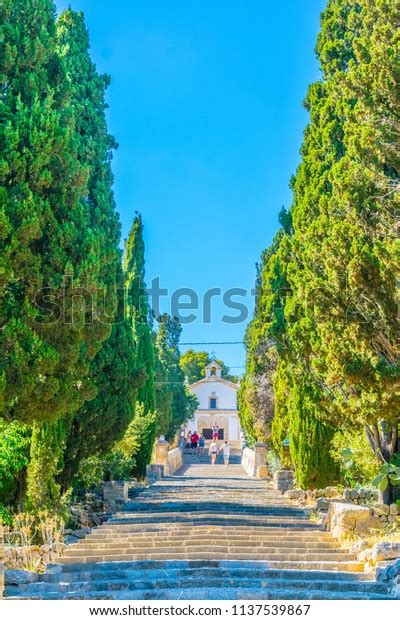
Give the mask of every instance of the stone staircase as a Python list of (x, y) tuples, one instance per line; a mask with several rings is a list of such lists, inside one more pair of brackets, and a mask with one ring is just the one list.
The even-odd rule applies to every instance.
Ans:
[(6, 590), (8, 597), (49, 599), (184, 600), (207, 599), (227, 600), (246, 599), (381, 599), (389, 597), (383, 585), (376, 583), (373, 576), (363, 572), (364, 567), (348, 551), (340, 549), (328, 534), (309, 520), (307, 512), (294, 506), (264, 481), (248, 478), (238, 462), (238, 455), (233, 455), (233, 463), (227, 469), (222, 465), (210, 466), (206, 455), (186, 455), (184, 466), (178, 473), (148, 488), (125, 504), (124, 508), (79, 543), (69, 546), (64, 556), (34, 583)]

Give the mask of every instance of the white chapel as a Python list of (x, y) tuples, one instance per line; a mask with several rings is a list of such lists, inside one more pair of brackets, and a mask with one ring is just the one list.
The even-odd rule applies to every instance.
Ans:
[(212, 439), (212, 428), (216, 423), (219, 427), (219, 441), (227, 440), (232, 447), (241, 448), (241, 432), (237, 404), (237, 393), (239, 385), (221, 377), (222, 368), (217, 362), (213, 361), (205, 368), (206, 377), (188, 386), (190, 392), (196, 396), (199, 403), (198, 408), (195, 412), (193, 418), (186, 424), (185, 434), (189, 431), (203, 434), (207, 442)]

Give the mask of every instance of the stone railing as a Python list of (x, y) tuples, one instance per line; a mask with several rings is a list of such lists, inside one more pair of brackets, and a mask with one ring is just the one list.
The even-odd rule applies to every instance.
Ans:
[(155, 443), (152, 460), (152, 465), (162, 465), (164, 468), (164, 476), (172, 475), (183, 466), (183, 450), (179, 447), (169, 450), (169, 444), (162, 435)]
[(268, 477), (268, 472), (265, 459), (267, 450), (267, 445), (258, 441), (255, 445), (254, 450), (247, 447), (243, 448), (241, 464), (248, 476), (253, 477), (264, 478)]
[(178, 447), (168, 451), (168, 462), (169, 474), (171, 475), (181, 468), (183, 464), (183, 451)]

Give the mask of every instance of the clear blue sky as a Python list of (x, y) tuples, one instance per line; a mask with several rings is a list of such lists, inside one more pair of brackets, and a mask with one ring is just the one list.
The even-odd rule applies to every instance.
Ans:
[[(161, 286), (172, 292), (180, 287), (191, 287), (201, 297), (208, 288), (253, 288), (255, 274), (254, 266), (262, 251), (271, 241), (278, 227), (277, 217), (282, 205), (290, 206), (291, 196), (288, 183), (299, 161), (299, 150), (307, 117), (302, 102), (309, 83), (319, 78), (314, 49), (319, 26), (319, 16), (325, 2), (321, 0), (287, 0), (281, 3), (270, 0), (175, 0), (131, 1), (57, 0), (58, 10), (70, 7), (84, 12), (90, 32), (93, 57), (100, 71), (111, 74), (112, 83), (108, 93), (110, 130), (120, 145), (114, 161), (115, 193), (125, 239), (136, 209), (142, 213), (145, 227), (147, 282), (159, 276)], [(205, 325), (201, 318), (184, 327), (182, 341), (219, 341), (242, 340), (246, 323), (229, 325), (220, 321), (224, 311), (222, 302), (214, 298), (211, 323)], [(229, 366), (242, 366), (245, 356), (243, 346), (210, 346)], [(167, 298), (160, 309), (169, 310)], [(251, 316), (252, 303), (248, 295), (249, 312)]]

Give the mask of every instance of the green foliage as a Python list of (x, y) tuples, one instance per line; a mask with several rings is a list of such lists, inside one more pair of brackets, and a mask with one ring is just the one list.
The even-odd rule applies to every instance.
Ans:
[(80, 462), (78, 472), (74, 479), (74, 490), (77, 492), (99, 488), (104, 480), (127, 480), (131, 479), (135, 464), (134, 457), (125, 455), (120, 448), (116, 448), (102, 456), (98, 455), (89, 457)]
[(205, 377), (205, 367), (213, 361), (218, 363), (221, 367), (221, 376), (224, 378), (233, 382), (237, 382), (238, 378), (230, 373), (229, 367), (221, 360), (214, 359), (207, 351), (196, 351), (192, 349), (189, 349), (181, 356), (180, 365), (185, 376), (189, 384), (195, 383)]
[(362, 429), (358, 428), (352, 430), (339, 429), (333, 437), (331, 450), (334, 460), (339, 463), (343, 480), (348, 486), (353, 486), (356, 484), (369, 484), (378, 473), (378, 465), (368, 443), (367, 438)]
[(321, 398), (316, 387), (299, 381), (292, 387), (289, 404), (290, 428), (290, 452), (296, 475), (297, 484), (304, 489), (319, 489), (338, 482), (338, 468), (330, 453), (330, 445), (334, 432), (333, 428), (328, 426), (318, 418), (318, 410), (321, 404)]
[(385, 463), (381, 465), (379, 472), (372, 482), (373, 485), (377, 487), (380, 491), (384, 492), (391, 485), (396, 486), (400, 486), (400, 454), (396, 454), (391, 460), (390, 463)]
[(16, 422), (11, 423), (7, 423), (0, 418), (0, 505), (8, 506), (10, 505), (15, 506), (21, 501), (24, 491), (24, 482), (26, 469), (29, 463), (30, 443), (31, 432), (29, 427)]
[[(78, 157), (83, 143), (76, 129), (78, 122), (71, 85), (64, 63), (58, 54), (54, 3), (50, 0), (3, 0), (0, 9), (0, 281), (0, 346), (2, 353), (0, 364), (0, 414), (7, 419), (30, 422), (52, 420), (76, 409), (94, 393), (87, 377), (90, 362), (110, 332), (110, 327), (98, 318), (97, 303), (92, 294), (103, 284), (101, 274), (101, 244), (98, 237), (99, 227), (94, 224), (88, 200), (89, 171), (86, 163)], [(77, 299), (77, 289), (83, 296)]]
[(136, 474), (144, 478), (146, 466), (150, 461), (157, 428), (156, 411), (156, 400), (154, 378), (155, 355), (150, 320), (150, 313), (148, 297), (145, 282), (145, 265), (142, 217), (137, 213), (125, 245), (124, 266), (126, 296), (127, 304), (127, 317), (130, 322), (135, 346), (135, 366), (144, 377), (144, 381), (138, 390), (133, 421), (127, 431), (133, 432), (132, 424), (135, 429), (134, 434), (140, 446), (136, 455)]
[(134, 457), (134, 467), (131, 473), (131, 477), (143, 478), (146, 470), (146, 465), (150, 463), (154, 442), (157, 419), (155, 411), (151, 412), (145, 410), (143, 403), (137, 402), (135, 408), (135, 414), (132, 421), (128, 427), (122, 440), (116, 444), (116, 448), (120, 449), (127, 458)]
[(177, 319), (165, 314), (158, 317), (159, 327), (155, 339), (156, 362), (155, 369), (156, 400), (157, 412), (157, 435), (163, 435), (170, 441), (180, 427), (191, 417), (196, 408), (196, 399), (186, 390), (184, 373), (180, 365), (180, 359), (179, 342), (182, 329)]
[(120, 232), (112, 188), (113, 182), (111, 163), (115, 140), (108, 134), (105, 113), (106, 108), (105, 93), (110, 80), (107, 76), (99, 75), (89, 55), (89, 40), (82, 13), (78, 14), (69, 9), (59, 17), (57, 24), (58, 46), (59, 55), (63, 59), (71, 89), (71, 97), (77, 117), (76, 127), (79, 143), (79, 159), (88, 171), (88, 193), (86, 202), (89, 207), (92, 234), (99, 254), (97, 261), (93, 255), (92, 269), (96, 269), (101, 283), (104, 306), (102, 313), (111, 330), (110, 336), (103, 344), (90, 366), (90, 378), (96, 390), (95, 397), (85, 403), (73, 416), (69, 416), (65, 423), (67, 435), (63, 470), (59, 477), (64, 489), (70, 484), (79, 467), (79, 463), (92, 455), (106, 454), (115, 442), (122, 437), (133, 416), (134, 411), (135, 391), (141, 378), (135, 364), (135, 345), (130, 321), (125, 319), (123, 301), (115, 297), (123, 288), (123, 278), (120, 252), (118, 248)]
[[(272, 370), (274, 391), (274, 420), (263, 424), (266, 437), (270, 431), (273, 445), (282, 458), (282, 442), (289, 431), (291, 454), (298, 478), (305, 484), (318, 478), (320, 465), (329, 462), (330, 426), (347, 430), (364, 428), (377, 462), (389, 461), (398, 444), (400, 392), (400, 360), (398, 321), (400, 246), (395, 232), (399, 209), (399, 161), (397, 143), (399, 104), (396, 86), (399, 67), (397, 54), (396, 5), (395, 0), (329, 0), (322, 18), (317, 50), (321, 68), (321, 79), (310, 86), (305, 103), (310, 116), (301, 151), (301, 162), (291, 184), (294, 197), (290, 210), (280, 212), (281, 228), (272, 245), (263, 255), (258, 277), (255, 315), (246, 335), (247, 363), (242, 405), (247, 428), (255, 424), (258, 414), (248, 390), (257, 391), (255, 377), (269, 376), (271, 350), (279, 362)], [(316, 462), (300, 435), (305, 428), (315, 452)], [(325, 454), (318, 454), (322, 437), (326, 448)]]
[(2, 504), (0, 502), (0, 525), (2, 525), (8, 527), (12, 527), (13, 523), (13, 519), (11, 514), (9, 510)]
[(62, 421), (55, 422), (47, 422), (42, 424), (34, 423), (32, 431), (30, 458), (27, 475), (27, 490), (26, 503), (29, 511), (34, 512), (41, 510), (59, 510), (61, 506), (61, 491), (60, 486), (55, 480), (62, 467), (62, 457), (65, 446), (65, 435)]

